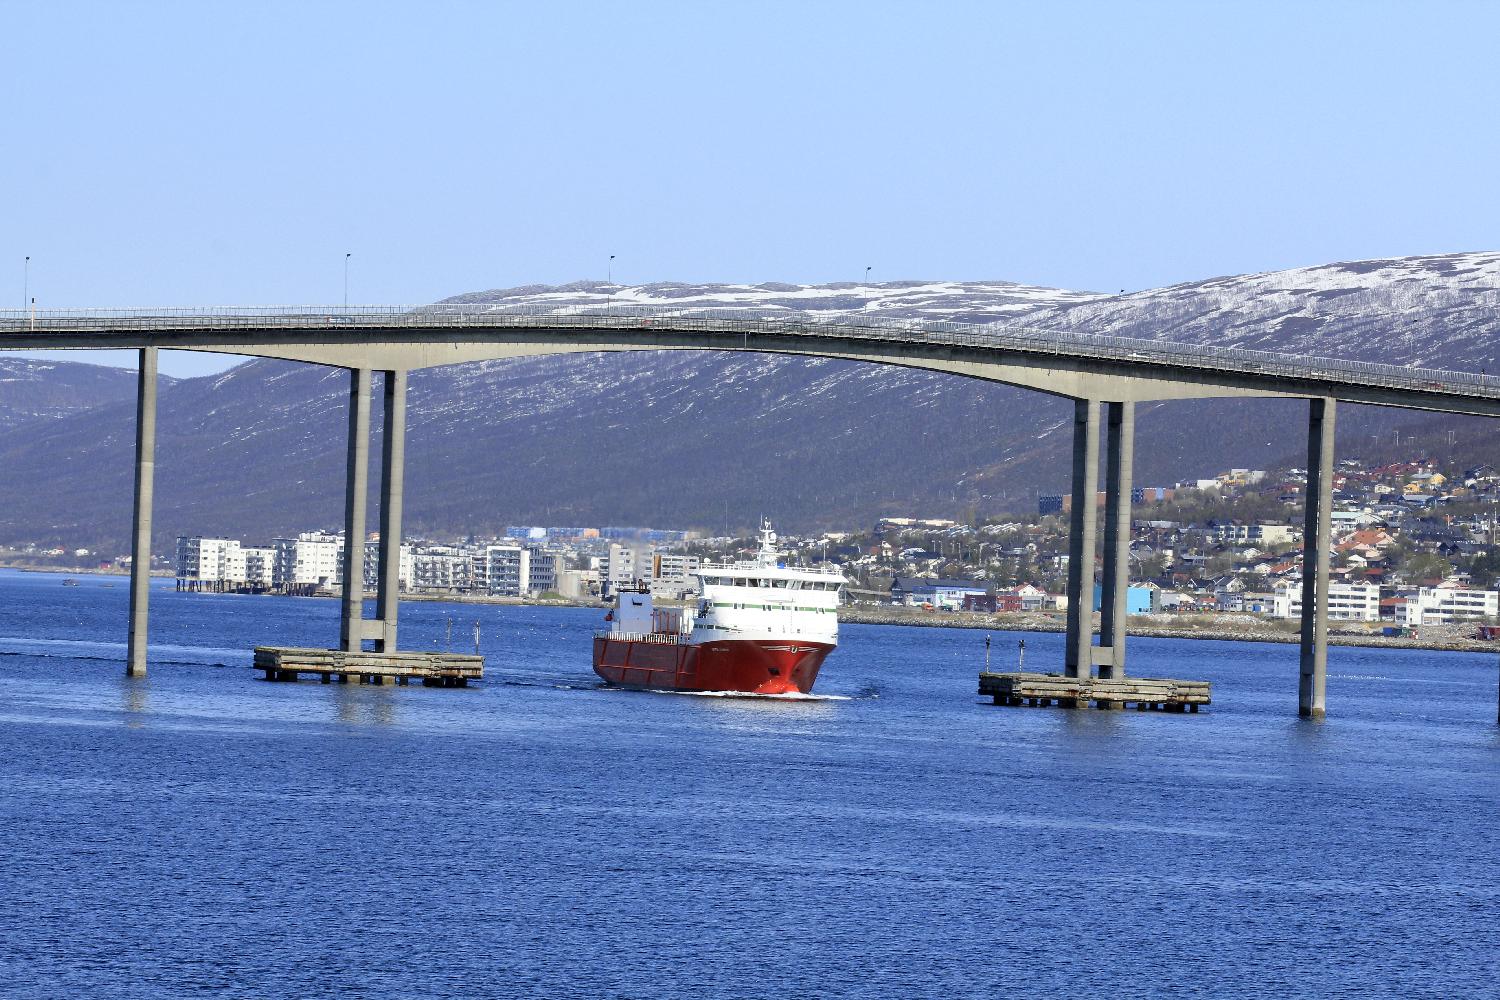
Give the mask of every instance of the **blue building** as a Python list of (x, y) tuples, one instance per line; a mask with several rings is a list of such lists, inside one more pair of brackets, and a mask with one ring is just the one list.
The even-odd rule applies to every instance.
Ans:
[[(1148, 587), (1129, 586), (1127, 591), (1126, 610), (1127, 615), (1150, 614), (1152, 609), (1152, 588)], [(1097, 612), (1101, 610), (1102, 598), (1102, 585), (1095, 583), (1093, 601), (1093, 610)]]

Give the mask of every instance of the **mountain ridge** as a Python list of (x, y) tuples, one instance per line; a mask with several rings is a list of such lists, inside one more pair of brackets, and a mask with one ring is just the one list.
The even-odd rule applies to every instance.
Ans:
[[(663, 351), (536, 357), (423, 370), (410, 376), (407, 508), (409, 534), (483, 534), (514, 523), (643, 523), (719, 530), (745, 527), (766, 512), (790, 529), (856, 526), (884, 513), (980, 514), (1024, 507), (1067, 486), (1070, 409), (1066, 400), (947, 375), (840, 360), (712, 352)], [(1017, 323), (1073, 331), (1494, 371), (1500, 305), (1500, 253), (1466, 253), (1338, 264), (1200, 281), (1119, 295), (1040, 288), (1009, 282), (840, 282), (816, 286), (665, 283), (634, 287), (589, 282), (469, 292), (443, 301), (543, 309), (603, 309), (626, 304), (767, 314)], [(159, 426), (156, 549), (164, 552), (177, 532), (262, 538), (341, 521), (346, 374), (339, 370), (257, 359), (222, 374), (163, 385)], [(122, 544), (128, 533), (133, 402), (126, 398), (0, 430), (0, 467), (19, 472), (0, 480), (0, 501), (15, 513), (0, 524), (0, 542), (22, 539)], [(1137, 484), (1161, 485), (1237, 466), (1266, 466), (1302, 448), (1302, 403), (1290, 400), (1193, 400), (1138, 407)], [(1340, 449), (1428, 420), (1404, 411), (1341, 407)], [(1482, 429), (1472, 418), (1448, 426)], [(67, 502), (39, 503), (38, 492)]]

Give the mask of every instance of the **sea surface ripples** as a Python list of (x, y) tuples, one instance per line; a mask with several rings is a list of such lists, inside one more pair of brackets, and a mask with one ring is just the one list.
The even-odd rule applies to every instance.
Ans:
[[(477, 619), (489, 677), (469, 690), (263, 683), (249, 668), (255, 644), (326, 645), (338, 632), (334, 601), (154, 592), (151, 676), (134, 682), (121, 677), (127, 588), (88, 577), (65, 589), (57, 577), (0, 572), (0, 994), (7, 997), (316, 996), (770, 997), (1193, 996), (1495, 996), (1500, 975), (1500, 741), (1494, 656), (1334, 648), (1325, 724), (1297, 720), (1294, 646), (1132, 639), (1133, 673), (1211, 679), (1216, 703), (1201, 715), (996, 708), (974, 694), (982, 632), (847, 625), (812, 699), (670, 697), (602, 689), (589, 671), (589, 639), (600, 615), (576, 610), (410, 603), (402, 608), (404, 646), (470, 648)], [(1028, 666), (1061, 662), (1060, 636), (1026, 635)], [(992, 650), (1002, 660), (1019, 637), (997, 633)]]

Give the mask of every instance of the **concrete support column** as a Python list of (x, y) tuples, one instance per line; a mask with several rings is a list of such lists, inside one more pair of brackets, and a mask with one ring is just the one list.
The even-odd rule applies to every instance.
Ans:
[(1075, 400), (1071, 509), (1067, 595), (1068, 601), (1065, 664), (1065, 675), (1071, 677), (1090, 677), (1092, 672), (1092, 611), (1097, 510), (1099, 402), (1094, 400)]
[(1129, 582), (1129, 553), (1131, 537), (1131, 502), (1133, 468), (1134, 402), (1112, 402), (1107, 404), (1107, 466), (1100, 638), (1099, 677), (1119, 679), (1125, 677), (1126, 628)]
[(1325, 717), (1329, 572), (1331, 553), (1331, 514), (1336, 400), (1332, 398), (1315, 398), (1310, 401), (1308, 440), (1307, 484), (1305, 502), (1299, 701), (1299, 716), (1315, 719)]
[(156, 426), (158, 349), (153, 346), (139, 349), (131, 579), (127, 664), (127, 676), (144, 676), (147, 671), (147, 654), (152, 515), (154, 488), (154, 459)]
[(384, 374), (383, 444), (381, 490), (381, 519), (379, 559), (378, 617), (381, 621), (381, 636), (375, 643), (377, 651), (394, 652), (397, 647), (397, 631), (404, 468), (407, 372), (393, 369)]
[(348, 427), (341, 633), (340, 644), (345, 651), (360, 651), (364, 637), (362, 608), (364, 589), (363, 573), (368, 479), (368, 461), (372, 373), (369, 368), (351, 369)]

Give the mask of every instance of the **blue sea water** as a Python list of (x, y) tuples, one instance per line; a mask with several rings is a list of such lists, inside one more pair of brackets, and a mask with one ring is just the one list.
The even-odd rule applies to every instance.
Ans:
[[(154, 592), (151, 675), (135, 682), (122, 677), (125, 581), (0, 572), (0, 988), (4, 997), (479, 997), (1496, 996), (1500, 962), (1500, 754), (1494, 656), (1334, 648), (1325, 724), (1297, 720), (1294, 646), (1132, 639), (1133, 673), (1209, 678), (1216, 704), (1201, 715), (996, 708), (974, 694), (982, 632), (846, 625), (811, 702), (624, 692), (598, 687), (587, 661), (596, 611), (410, 603), (403, 606), (403, 645), (419, 647), (470, 645), (479, 620), (488, 678), (470, 690), (264, 683), (248, 667), (256, 643), (327, 645), (338, 633), (334, 601)], [(1028, 667), (1060, 662), (1060, 636), (1027, 635)], [(997, 663), (1012, 654), (1017, 636), (996, 635)]]

